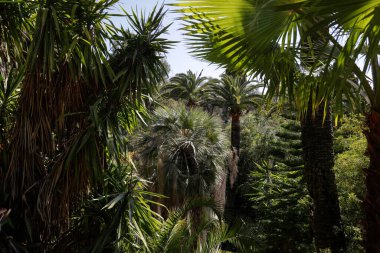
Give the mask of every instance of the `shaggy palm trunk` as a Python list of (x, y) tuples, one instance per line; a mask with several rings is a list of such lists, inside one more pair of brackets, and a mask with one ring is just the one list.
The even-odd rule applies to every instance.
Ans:
[(239, 155), (240, 149), (240, 134), (241, 130), (240, 123), (240, 113), (233, 113), (231, 117), (231, 145), (235, 150), (236, 154)]
[[(156, 188), (157, 186), (156, 192), (157, 192), (162, 195), (164, 195), (165, 183), (165, 175), (163, 165), (163, 161), (160, 157), (157, 162), (157, 183)], [(165, 218), (167, 218), (167, 212), (165, 212), (165, 208), (164, 208), (160, 205), (154, 205), (153, 207), (157, 213)], [(157, 198), (156, 200), (160, 203), (164, 202), (165, 204), (165, 199), (161, 198)]]
[[(189, 147), (189, 151), (185, 153), (187, 166), (188, 166), (190, 180), (189, 181), (189, 186), (188, 186), (190, 190), (187, 194), (189, 194), (191, 191), (191, 195), (186, 197), (189, 199), (196, 197), (194, 198), (205, 198), (204, 194), (200, 188), (200, 181), (198, 181), (198, 177), (200, 173), (200, 169), (198, 164), (194, 156), (195, 152), (192, 147)], [(190, 217), (191, 217), (191, 220), (192, 228), (195, 232), (199, 226), (200, 225), (203, 218), (204, 214), (202, 207), (197, 207), (192, 209)]]
[(329, 249), (333, 252), (345, 252), (345, 239), (341, 221), (337, 189), (335, 182), (335, 176), (333, 172), (334, 159), (331, 114), (331, 109), (329, 103), (324, 121), (324, 107), (322, 103), (317, 109), (314, 117), (311, 106), (309, 105), (306, 116), (302, 122), (302, 142), (304, 154), (304, 161), (305, 177), (309, 193), (313, 201), (312, 226), (314, 234), (316, 246), (318, 250), (325, 249)]
[(376, 253), (380, 252), (380, 114), (376, 111), (373, 108), (367, 118), (367, 124), (368, 128), (365, 132), (367, 140), (367, 153), (370, 158), (370, 163), (369, 168), (365, 171), (366, 177), (366, 193), (364, 201), (365, 220), (364, 224), (365, 230), (365, 248), (367, 253)]
[(229, 166), (228, 179), (226, 193), (225, 216), (227, 220), (233, 222), (236, 216), (236, 212), (240, 205), (240, 203), (237, 203), (237, 193), (235, 188), (233, 187), (238, 175), (238, 162), (240, 150), (240, 130), (241, 132), (240, 123), (240, 113), (233, 113), (231, 116), (231, 143), (232, 153), (230, 159)]

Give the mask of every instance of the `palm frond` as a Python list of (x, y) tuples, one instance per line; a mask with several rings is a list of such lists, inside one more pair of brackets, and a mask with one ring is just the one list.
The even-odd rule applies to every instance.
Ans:
[(243, 113), (243, 110), (247, 110), (256, 106), (258, 106), (260, 98), (260, 89), (264, 87), (260, 84), (255, 84), (250, 81), (246, 81), (241, 77), (237, 77), (226, 75), (224, 75), (220, 81), (210, 84), (207, 88), (206, 92), (208, 95), (208, 99), (209, 103), (213, 104), (222, 108), (226, 107), (231, 115), (236, 113), (239, 114)]
[[(153, 237), (151, 242), (152, 244), (151, 252), (188, 252), (194, 245), (191, 241), (197, 242), (201, 233), (207, 228), (209, 228), (210, 220), (206, 220), (201, 223), (196, 225), (197, 229), (193, 231), (189, 231), (191, 227), (188, 220), (185, 222), (186, 215), (193, 210), (201, 208), (207, 208), (211, 209), (213, 213), (217, 215), (221, 218), (220, 213), (220, 209), (213, 200), (209, 199), (196, 198), (188, 201), (180, 208), (177, 209), (170, 212), (168, 217), (163, 224), (157, 235)], [(211, 221), (213, 221), (212, 217)]]
[[(182, 14), (183, 28), (189, 37), (189, 43), (194, 55), (227, 67), (251, 73), (265, 81), (268, 93), (273, 94), (277, 93), (282, 96), (289, 96), (292, 101), (296, 94), (294, 86), (297, 81), (297, 72), (301, 73), (297, 63), (308, 62), (312, 58), (312, 65), (308, 73), (314, 75), (318, 69), (322, 67), (326, 82), (319, 83), (318, 90), (314, 95), (313, 103), (315, 107), (329, 97), (335, 97), (343, 101), (354, 101), (351, 83), (353, 74), (360, 78), (359, 86), (364, 90), (371, 103), (375, 102), (375, 95), (369, 84), (365, 73), (369, 66), (376, 66), (374, 61), (378, 43), (376, 35), (370, 35), (373, 30), (376, 18), (375, 8), (379, 5), (372, 1), (350, 1), (349, 3), (342, 1), (332, 3), (327, 1), (256, 1), (238, 0), (227, 3), (220, 1), (195, 1), (183, 0), (173, 5), (178, 7), (177, 11)], [(360, 69), (355, 62), (364, 48), (370, 50), (372, 57), (366, 57), (366, 62), (364, 68)], [(343, 36), (349, 37), (342, 47), (339, 42)], [(313, 39), (316, 35), (323, 39), (319, 44)], [(309, 99), (309, 94), (304, 98), (305, 102)], [(367, 40), (371, 42), (371, 46), (367, 46)], [(305, 50), (310, 53), (305, 57)], [(354, 30), (346, 29), (355, 26)], [(334, 31), (331, 35), (328, 28)], [(338, 72), (342, 75), (333, 74)]]
[(202, 77), (202, 72), (198, 74), (194, 73), (190, 70), (185, 73), (180, 73), (171, 78), (169, 83), (165, 84), (161, 89), (161, 92), (164, 97), (171, 98), (175, 100), (181, 99), (187, 101), (187, 105), (191, 107), (197, 105), (204, 105), (205, 101), (204, 100), (204, 89), (211, 83), (216, 81), (206, 77)]

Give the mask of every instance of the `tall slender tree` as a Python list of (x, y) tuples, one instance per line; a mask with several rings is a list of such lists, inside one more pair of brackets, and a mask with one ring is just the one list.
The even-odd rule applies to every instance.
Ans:
[(207, 98), (209, 103), (214, 106), (217, 106), (226, 110), (231, 120), (231, 129), (230, 136), (232, 153), (231, 153), (229, 171), (227, 180), (226, 193), (227, 197), (226, 204), (226, 210), (225, 217), (233, 222), (236, 211), (236, 204), (237, 194), (234, 185), (238, 177), (238, 164), (240, 152), (240, 138), (241, 132), (240, 119), (243, 113), (257, 106), (259, 101), (259, 89), (261, 86), (252, 82), (245, 80), (245, 77), (236, 75), (235, 76), (229, 75), (223, 75), (220, 81), (210, 84), (207, 89)]

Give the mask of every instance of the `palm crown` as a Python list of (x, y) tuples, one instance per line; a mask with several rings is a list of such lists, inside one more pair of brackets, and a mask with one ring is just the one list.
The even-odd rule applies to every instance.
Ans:
[(240, 116), (244, 110), (257, 106), (259, 99), (259, 90), (262, 86), (258, 84), (253, 85), (252, 81), (245, 81), (243, 77), (236, 77), (229, 75), (224, 75), (219, 82), (216, 82), (209, 85), (208, 84), (206, 92), (208, 95), (208, 102), (214, 105), (222, 108), (226, 107), (228, 109), (230, 116)]
[(215, 81), (206, 77), (202, 77), (202, 72), (198, 74), (198, 75), (190, 70), (186, 73), (180, 73), (170, 79), (170, 82), (164, 86), (162, 91), (165, 96), (176, 100), (181, 99), (187, 101), (187, 106), (194, 107), (192, 106), (198, 105), (203, 103), (203, 92), (205, 87), (211, 83)]
[[(374, 89), (378, 82), (377, 77), (370, 80), (376, 85), (371, 87), (366, 74), (370, 68), (375, 67), (377, 61), (375, 56), (379, 42), (375, 27), (378, 14), (375, 10), (379, 4), (375, 1), (364, 0), (354, 1), (314, 1), (310, 0), (296, 1), (291, 0), (283, 1), (258, 1), (236, 0), (227, 3), (221, 0), (201, 1), (181, 0), (175, 5), (182, 7), (179, 11), (183, 13), (185, 24), (184, 28), (190, 38), (190, 45), (194, 55), (207, 60), (218, 63), (224, 66), (250, 72), (267, 79), (268, 91), (278, 92), (283, 91), (282, 95), (296, 95), (300, 100), (304, 95), (308, 101), (310, 93), (300, 96), (294, 89), (294, 80), (291, 76), (295, 72), (294, 63), (303, 61), (302, 50), (307, 46), (316, 46), (304, 42), (313, 33), (326, 38), (319, 47), (325, 51), (314, 56), (313, 62), (320, 65), (323, 60), (323, 76), (325, 81), (318, 84), (318, 93), (314, 93), (316, 103), (325, 98), (330, 97), (338, 98), (342, 102), (342, 96), (353, 98), (352, 93), (352, 88), (357, 88), (358, 84), (347, 82), (354, 72), (359, 81), (359, 85), (372, 104), (379, 108), (380, 89)], [(365, 67), (360, 67), (355, 61), (364, 51)], [(307, 101), (301, 104), (301, 109), (307, 108)], [(348, 41), (341, 45), (340, 40)], [(335, 75), (337, 71), (343, 75)], [(302, 87), (308, 86), (307, 81)], [(311, 86), (310, 91), (316, 90)]]

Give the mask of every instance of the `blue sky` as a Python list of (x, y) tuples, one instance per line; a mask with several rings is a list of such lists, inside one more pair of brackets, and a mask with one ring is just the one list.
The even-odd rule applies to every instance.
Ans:
[[(175, 19), (178, 15), (170, 11), (170, 6), (165, 6), (169, 10), (166, 16), (165, 15), (164, 25), (171, 24), (167, 38), (174, 41), (179, 41), (174, 45), (173, 49), (168, 52), (167, 59), (171, 69), (170, 76), (172, 76), (177, 73), (185, 72), (190, 69), (191, 70), (198, 73), (203, 70), (203, 75), (206, 76), (218, 77), (224, 70), (215, 65), (210, 65), (210, 63), (205, 61), (201, 61), (193, 57), (188, 53), (189, 49), (186, 47), (185, 38), (179, 30), (180, 26), (180, 21)], [(122, 0), (118, 3), (127, 11), (133, 9), (144, 10), (148, 11), (152, 10), (156, 3), (160, 4), (158, 5), (176, 2), (173, 0), (159, 0), (161, 1), (153, 0)], [(125, 19), (115, 19), (114, 22), (116, 23), (121, 22)]]

